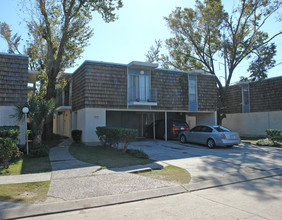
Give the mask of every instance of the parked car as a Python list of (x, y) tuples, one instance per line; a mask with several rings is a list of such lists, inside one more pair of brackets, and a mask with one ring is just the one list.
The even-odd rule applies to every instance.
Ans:
[(227, 147), (231, 147), (234, 145), (238, 144), (242, 141), (241, 140), (238, 133), (237, 132), (233, 132), (227, 128), (217, 125), (199, 125), (188, 131), (187, 131), (180, 133), (179, 138), (180, 142), (183, 143), (189, 142), (207, 145), (209, 148), (213, 148), (217, 146)]
[[(189, 130), (190, 129), (188, 124), (184, 121), (178, 120), (168, 120), (167, 131), (167, 138), (169, 139), (178, 138), (180, 133), (180, 132)], [(155, 134), (156, 138), (161, 138), (161, 139), (165, 138), (165, 121), (163, 120), (156, 120), (155, 123)], [(152, 123), (146, 128), (145, 135), (147, 137), (153, 138), (153, 123)]]

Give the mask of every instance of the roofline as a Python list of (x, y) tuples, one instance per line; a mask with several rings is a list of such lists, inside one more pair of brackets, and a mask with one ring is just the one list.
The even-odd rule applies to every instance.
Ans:
[(145, 68), (149, 68), (161, 71), (166, 71), (185, 74), (198, 75), (202, 75), (215, 76), (215, 75), (208, 73), (203, 70), (196, 70), (186, 71), (169, 69), (159, 68), (155, 68), (159, 65), (158, 64), (139, 61), (133, 61), (128, 64), (123, 64), (119, 63), (100, 61), (86, 60), (73, 72), (75, 72), (81, 67), (87, 64), (93, 64), (110, 65), (114, 65), (126, 67), (137, 66), (141, 66)]
[(11, 56), (17, 56), (30, 58), (29, 57), (28, 55), (17, 54), (9, 53), (0, 52), (0, 55)]

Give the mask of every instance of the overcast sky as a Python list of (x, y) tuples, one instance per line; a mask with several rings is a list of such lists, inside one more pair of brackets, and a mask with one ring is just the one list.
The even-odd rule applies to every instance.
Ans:
[[(170, 31), (167, 26), (164, 17), (169, 15), (177, 6), (184, 7), (194, 8), (194, 0), (123, 0), (124, 7), (117, 11), (119, 19), (112, 23), (105, 23), (99, 14), (95, 15), (91, 25), (94, 29), (94, 36), (90, 39), (90, 44), (86, 49), (81, 59), (77, 61), (75, 67), (67, 70), (67, 72), (72, 72), (85, 60), (92, 60), (127, 64), (134, 60), (141, 61), (145, 60), (145, 54), (154, 43), (155, 39), (159, 39), (164, 40), (170, 37)], [(26, 31), (25, 24), (18, 15), (20, 15), (17, 4), (18, 0), (0, 0), (0, 21), (5, 22), (11, 25), (13, 31), (26, 37)], [(278, 52), (276, 58), (278, 65), (269, 72), (269, 77), (273, 77), (282, 75), (282, 35), (275, 40)], [(248, 63), (244, 62), (237, 68), (232, 81), (237, 81), (241, 75), (247, 76), (246, 71)], [(267, 32), (282, 30), (282, 23), (273, 23), (267, 27)], [(7, 52), (7, 44), (0, 38), (0, 52)], [(232, 0), (223, 0), (224, 6), (229, 9), (235, 4)], [(224, 77), (223, 65), (219, 65), (216, 69), (220, 69), (219, 73)]]

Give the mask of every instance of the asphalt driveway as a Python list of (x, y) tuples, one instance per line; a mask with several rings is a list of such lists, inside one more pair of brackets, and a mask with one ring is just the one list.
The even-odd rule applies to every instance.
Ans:
[(220, 148), (210, 149), (205, 146), (190, 144), (182, 144), (177, 141), (170, 141), (166, 142), (161, 140), (146, 140), (144, 141), (138, 141), (130, 144), (129, 148), (140, 149), (149, 155), (150, 158), (155, 160), (160, 161), (183, 168), (190, 172), (192, 178), (191, 183), (202, 182), (202, 181), (213, 180), (215, 181), (219, 178), (231, 178), (240, 175), (246, 176), (259, 173), (278, 170), (282, 168), (282, 148), (260, 147), (250, 144), (242, 143), (231, 148)]

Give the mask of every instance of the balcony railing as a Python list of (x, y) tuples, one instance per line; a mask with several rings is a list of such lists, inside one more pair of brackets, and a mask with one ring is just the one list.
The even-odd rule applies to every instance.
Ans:
[(157, 104), (157, 89), (155, 88), (136, 88), (131, 87), (128, 91), (128, 105), (139, 105), (156, 106)]

